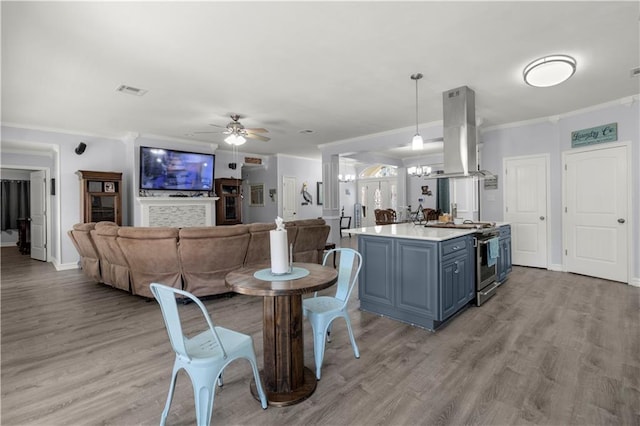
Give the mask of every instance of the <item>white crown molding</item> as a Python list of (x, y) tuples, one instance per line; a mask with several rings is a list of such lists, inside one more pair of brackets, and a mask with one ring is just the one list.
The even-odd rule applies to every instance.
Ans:
[(635, 102), (640, 101), (640, 94), (639, 94), (591, 106), (585, 108), (547, 117), (541, 117), (533, 119), (487, 127), (479, 130), (483, 133), (490, 131), (520, 127), (528, 125), (539, 124), (548, 122), (553, 124), (557, 124), (562, 119), (573, 116), (601, 110), (607, 108), (622, 105), (629, 107)]
[(119, 135), (110, 135), (86, 132), (70, 130), (68, 129), (55, 128), (42, 126), (28, 125), (17, 123), (10, 123), (2, 122), (0, 125), (3, 127), (7, 127), (20, 129), (27, 130), (47, 132), (53, 133), (64, 134), (79, 136), (99, 138), (112, 139), (116, 139), (121, 140), (123, 136)]

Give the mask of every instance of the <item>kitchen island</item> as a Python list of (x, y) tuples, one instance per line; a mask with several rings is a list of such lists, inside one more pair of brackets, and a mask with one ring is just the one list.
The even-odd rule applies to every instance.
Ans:
[(474, 229), (430, 228), (410, 223), (397, 224), (351, 229), (347, 231), (358, 236), (358, 249), (363, 256), (363, 265), (359, 278), (360, 309), (432, 330), (436, 329), (458, 312), (466, 307), (475, 297), (475, 252), (473, 240)]

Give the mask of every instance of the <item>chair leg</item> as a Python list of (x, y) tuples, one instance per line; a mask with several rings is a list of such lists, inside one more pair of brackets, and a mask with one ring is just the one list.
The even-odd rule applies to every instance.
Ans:
[(162, 413), (160, 422), (160, 426), (164, 426), (169, 412), (176, 383), (177, 375), (180, 368), (175, 362), (174, 364), (170, 385), (167, 399)]
[(255, 354), (253, 354), (253, 357), (247, 357), (253, 371), (254, 379), (256, 386), (257, 391), (260, 398), (261, 405), (263, 409), (266, 409), (268, 405), (266, 395), (263, 388), (256, 361)]
[(346, 322), (347, 327), (349, 334), (349, 335), (353, 349), (355, 358), (360, 358), (359, 350), (354, 337), (351, 325), (349, 316), (345, 314), (343, 316)]
[(314, 354), (316, 369), (316, 374), (317, 380), (321, 380), (321, 370), (324, 354), (327, 331), (328, 326), (323, 326), (321, 327), (319, 323), (316, 327), (320, 329), (314, 331)]
[(332, 341), (331, 338), (332, 327), (333, 321), (328, 325), (326, 336), (326, 341), (330, 343)]
[(192, 381), (194, 394), (197, 423), (198, 426), (209, 426), (210, 424), (214, 403), (215, 393), (215, 384), (220, 373), (220, 371), (205, 370), (206, 371), (199, 370), (201, 371), (193, 371), (190, 377)]

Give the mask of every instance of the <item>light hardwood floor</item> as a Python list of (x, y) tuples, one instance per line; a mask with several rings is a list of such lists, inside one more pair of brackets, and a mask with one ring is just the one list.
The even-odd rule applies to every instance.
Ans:
[[(238, 361), (226, 370), (224, 387), (217, 390), (211, 424), (274, 425), (292, 424), (353, 425), (386, 424), (390, 425), (531, 424), (567, 425), (640, 424), (640, 289), (599, 279), (517, 266), (496, 297), (481, 307), (470, 307), (444, 328), (434, 333), (357, 310), (358, 301), (353, 297), (350, 313), (362, 358), (354, 359), (344, 324), (335, 324), (332, 343), (328, 343), (321, 378), (315, 393), (303, 403), (290, 407), (261, 409), (248, 390), (251, 374), (248, 364)], [(12, 248), (2, 248), (1, 305), (1, 425), (158, 425), (168, 389), (173, 356), (157, 304), (90, 281), (79, 270), (56, 272), (50, 264), (30, 260)], [(204, 301), (216, 323), (252, 335), (260, 365), (262, 357), (261, 298), (238, 295)], [(187, 375), (180, 373), (168, 425), (191, 425), (195, 423), (193, 395)], [(311, 329), (305, 321), (305, 364), (314, 369)], [(193, 305), (183, 305), (189, 329), (194, 328), (196, 313)]]

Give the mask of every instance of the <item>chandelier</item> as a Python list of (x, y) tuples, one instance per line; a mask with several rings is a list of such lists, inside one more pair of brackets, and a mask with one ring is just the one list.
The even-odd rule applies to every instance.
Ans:
[(432, 168), (429, 166), (423, 166), (417, 165), (419, 166), (414, 166), (407, 168), (407, 173), (412, 176), (418, 177), (427, 176), (431, 174)]

